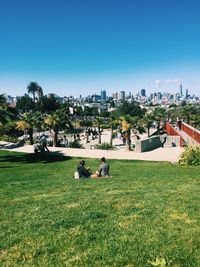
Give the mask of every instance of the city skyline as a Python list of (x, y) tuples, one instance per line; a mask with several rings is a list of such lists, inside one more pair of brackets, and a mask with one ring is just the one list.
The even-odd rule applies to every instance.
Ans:
[(105, 90), (110, 94), (119, 89), (136, 93), (143, 88), (150, 92), (158, 90), (162, 92), (167, 91), (176, 92), (181, 82), (184, 90), (188, 89), (192, 94), (200, 95), (200, 80), (199, 76), (200, 62), (200, 38), (197, 34), (200, 21), (198, 12), (200, 5), (199, 1), (179, 0), (160, 1), (155, 0), (95, 1), (88, 0), (84, 1), (77, 0), (73, 1), (40, 1), (10, 0), (1, 4), (0, 18), (1, 32), (0, 53), (0, 93), (5, 93), (13, 95), (21, 95), (25, 93), (27, 84), (31, 81), (37, 81), (43, 88), (45, 93), (53, 92), (59, 95), (86, 95)]

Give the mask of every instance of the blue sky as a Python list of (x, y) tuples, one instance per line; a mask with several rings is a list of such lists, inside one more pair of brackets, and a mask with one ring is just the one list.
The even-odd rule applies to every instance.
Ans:
[(149, 92), (157, 90), (177, 91), (180, 82), (193, 93), (200, 94), (200, 36), (199, 32), (200, 20), (200, 0), (56, 0), (0, 0), (0, 92), (18, 95), (25, 93), (28, 82), (33, 80), (39, 82), (46, 93), (54, 92), (60, 95), (86, 95), (105, 89), (110, 93), (119, 90), (131, 91), (135, 93), (142, 88), (146, 88)]

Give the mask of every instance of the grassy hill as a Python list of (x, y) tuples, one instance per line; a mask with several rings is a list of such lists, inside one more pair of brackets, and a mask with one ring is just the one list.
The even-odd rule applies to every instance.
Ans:
[[(109, 160), (112, 178), (91, 180), (91, 179), (75, 180), (71, 177), (80, 159), (60, 156), (24, 154), (0, 151), (0, 266), (132, 266), (136, 267), (145, 266), (158, 266), (163, 267), (167, 266), (180, 267), (184, 266), (196, 267), (200, 266), (199, 242), (200, 238), (200, 168), (194, 167), (182, 167), (173, 165), (169, 163)], [(86, 164), (95, 171), (100, 163), (96, 160), (86, 159)]]

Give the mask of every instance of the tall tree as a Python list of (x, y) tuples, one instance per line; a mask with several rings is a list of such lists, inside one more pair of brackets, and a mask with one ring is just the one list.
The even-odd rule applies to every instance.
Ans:
[(18, 99), (17, 100), (16, 107), (19, 111), (19, 109), (23, 111), (24, 112), (29, 112), (29, 111), (34, 109), (34, 103), (32, 99), (29, 95), (25, 95), (23, 96)]
[(197, 108), (193, 105), (185, 105), (182, 109), (181, 111), (182, 117), (185, 121), (186, 119), (187, 124), (191, 124), (190, 123), (191, 116), (197, 114)]
[(150, 135), (150, 129), (152, 124), (154, 120), (153, 115), (150, 113), (146, 113), (144, 117), (143, 116), (143, 121), (145, 126), (147, 130), (148, 138)]
[(36, 101), (36, 97), (37, 95), (39, 99), (42, 95), (43, 97), (43, 91), (41, 86), (36, 82), (33, 81), (29, 83), (27, 87), (28, 94), (32, 94), (33, 96), (33, 100), (35, 104)]
[(122, 116), (126, 116), (126, 115), (142, 117), (144, 115), (145, 111), (141, 109), (140, 104), (136, 102), (132, 102), (130, 103), (126, 101), (124, 101), (121, 106), (117, 107), (116, 109), (116, 113), (118, 117)]
[(36, 110), (47, 113), (49, 113), (61, 108), (61, 104), (59, 100), (58, 100), (54, 94), (49, 94), (48, 96), (46, 95), (41, 96), (38, 100), (36, 104)]
[(62, 109), (59, 109), (54, 112), (50, 114), (46, 115), (45, 119), (45, 123), (47, 127), (49, 127), (51, 133), (52, 133), (53, 141), (53, 145), (55, 148), (58, 144), (58, 136), (59, 130), (66, 130), (70, 128), (72, 128), (72, 126), (67, 113), (66, 110)]
[(45, 127), (44, 116), (42, 113), (37, 111), (37, 113), (36, 111), (33, 115), (33, 122), (34, 126), (37, 130), (37, 132), (41, 133), (39, 132), (44, 131)]
[(167, 114), (165, 109), (160, 107), (158, 107), (154, 109), (152, 113), (152, 117), (157, 123), (157, 132), (158, 136), (160, 132), (160, 126), (162, 121), (164, 122), (166, 119)]
[(16, 124), (16, 128), (21, 131), (23, 131), (27, 130), (28, 132), (30, 143), (31, 146), (33, 143), (33, 134), (34, 122), (34, 118), (32, 114), (28, 113), (23, 113), (25, 114), (21, 115), (20, 119)]
[(122, 130), (124, 133), (126, 141), (126, 150), (129, 151), (131, 150), (131, 137), (130, 139), (132, 125), (133, 121), (132, 119), (134, 119), (129, 115), (124, 115), (126, 116), (122, 116), (120, 119), (121, 126)]
[(110, 141), (110, 145), (113, 145), (113, 134), (114, 126), (115, 128), (118, 124), (119, 126), (119, 120), (117, 119), (116, 118), (115, 114), (112, 112), (111, 111), (109, 118), (109, 125), (111, 129)]
[(93, 126), (97, 127), (98, 131), (98, 143), (101, 144), (101, 134), (102, 132), (101, 127), (103, 123), (103, 118), (99, 117), (95, 117), (97, 118), (93, 121)]

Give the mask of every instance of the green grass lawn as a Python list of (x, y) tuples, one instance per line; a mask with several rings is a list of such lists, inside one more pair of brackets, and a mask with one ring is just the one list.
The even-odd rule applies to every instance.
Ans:
[[(110, 160), (112, 179), (80, 180), (74, 180), (72, 176), (79, 159), (58, 156), (21, 154), (1, 151), (0, 156), (0, 266), (133, 266), (137, 267), (144, 266), (171, 266), (175, 267), (184, 266), (196, 267), (200, 266), (200, 212), (199, 208), (200, 200), (199, 188), (200, 182), (200, 167), (181, 167), (166, 163)], [(86, 159), (86, 164), (95, 170), (99, 164), (98, 160)]]

